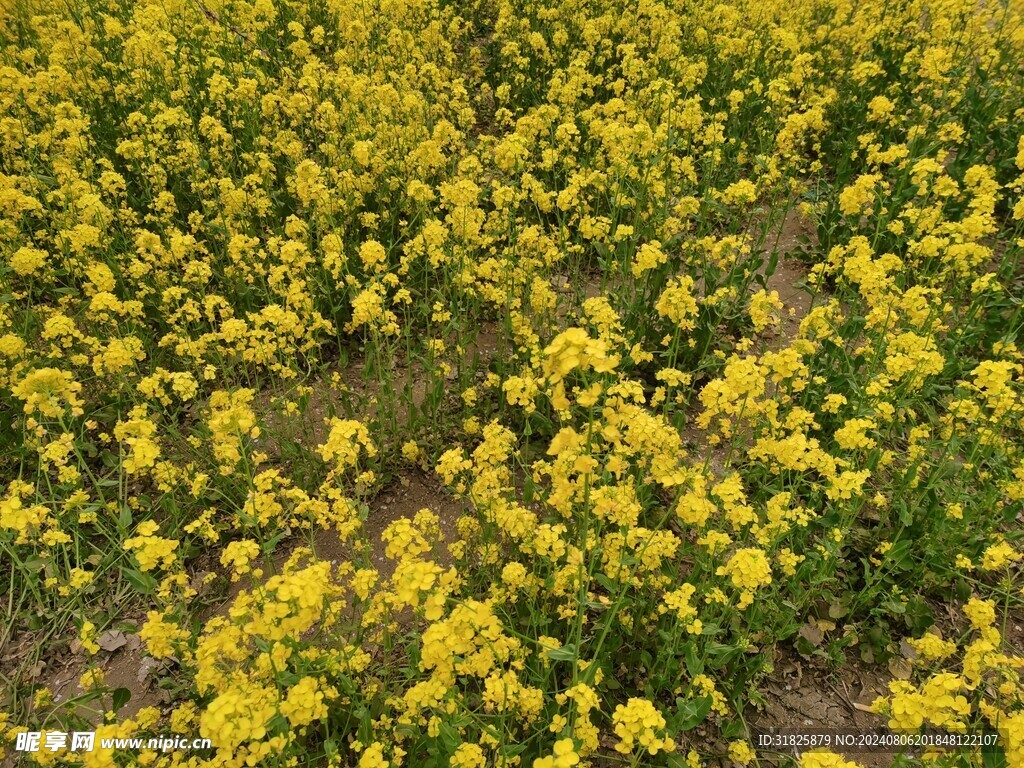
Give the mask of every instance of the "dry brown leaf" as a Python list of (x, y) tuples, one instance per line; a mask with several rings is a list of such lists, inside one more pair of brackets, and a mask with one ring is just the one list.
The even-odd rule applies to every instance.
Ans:
[(108, 630), (101, 635), (96, 641), (100, 648), (109, 652), (117, 651), (128, 643), (126, 635), (122, 632), (114, 630)]

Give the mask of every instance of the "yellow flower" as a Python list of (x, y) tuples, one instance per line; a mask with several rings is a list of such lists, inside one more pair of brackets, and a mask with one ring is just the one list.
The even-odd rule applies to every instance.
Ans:
[(38, 532), (43, 525), (49, 521), (49, 509), (44, 505), (40, 504), (25, 506), (21, 498), (16, 492), (13, 492), (0, 502), (0, 528), (14, 531), (18, 533), (17, 543), (27, 543), (29, 534)]
[(353, 420), (344, 420), (334, 417), (330, 423), (330, 432), (326, 442), (320, 445), (318, 450), (324, 461), (332, 465), (331, 474), (339, 474), (352, 467), (356, 466), (360, 452), (365, 452), (368, 457), (376, 456), (377, 450), (366, 427), (360, 422)]
[(661, 737), (657, 734), (665, 729), (666, 721), (653, 703), (646, 699), (631, 697), (625, 705), (618, 705), (612, 716), (613, 729), (620, 740), (615, 746), (616, 751), (625, 754), (630, 754), (638, 747), (646, 750), (648, 754), (654, 755), (663, 750), (671, 752), (675, 749), (674, 741), (667, 737)]
[(96, 627), (92, 621), (86, 621), (81, 626), (79, 634), (79, 640), (84, 648), (91, 654), (99, 653), (100, 647), (96, 642)]
[(157, 611), (148, 611), (146, 620), (139, 632), (139, 637), (144, 643), (148, 654), (157, 660), (172, 657), (176, 652), (176, 644), (188, 640), (190, 635), (168, 619), (166, 615)]
[(836, 431), (834, 436), (837, 444), (842, 448), (849, 450), (869, 449), (875, 447), (877, 441), (867, 436), (867, 432), (877, 428), (877, 424), (872, 419), (854, 418), (846, 421), (841, 428)]
[(583, 328), (571, 328), (557, 335), (544, 351), (543, 369), (548, 382), (553, 385), (559, 382), (572, 371), (578, 368), (584, 370), (592, 369), (597, 372), (608, 372), (614, 369), (618, 363), (618, 357), (609, 353), (605, 341), (591, 338)]
[(964, 605), (963, 612), (975, 629), (984, 630), (994, 625), (996, 619), (995, 604), (993, 600), (985, 600), (977, 598), (972, 598)]
[(533, 768), (571, 768), (580, 762), (580, 757), (575, 748), (573, 739), (567, 738), (556, 741), (552, 755), (533, 760)]
[(858, 764), (853, 761), (849, 761), (840, 755), (835, 754), (827, 750), (811, 750), (803, 753), (800, 758), (800, 768), (859, 768)]
[(384, 757), (383, 745), (378, 742), (374, 742), (365, 749), (358, 762), (358, 768), (389, 768), (390, 764)]
[(293, 727), (299, 727), (307, 725), (317, 720), (326, 719), (328, 712), (327, 701), (336, 697), (338, 692), (331, 686), (322, 687), (316, 678), (307, 676), (303, 678), (289, 689), (284, 701), (280, 705), (281, 714), (285, 716)]
[(1024, 556), (1019, 552), (1010, 544), (1003, 540), (986, 548), (982, 557), (982, 561), (980, 565), (983, 570), (990, 571), (998, 570), (1005, 567), (1010, 564), (1020, 561)]
[(757, 189), (755, 184), (748, 179), (742, 179), (728, 186), (722, 193), (722, 200), (727, 204), (740, 204), (753, 202), (757, 197)]
[(102, 669), (97, 668), (88, 670), (79, 677), (79, 686), (84, 692), (92, 689), (101, 689), (104, 683), (105, 675)]
[(956, 652), (956, 644), (948, 641), (943, 640), (935, 634), (929, 633), (918, 639), (912, 639), (908, 641), (923, 660), (930, 661), (942, 660)]
[(717, 575), (729, 576), (735, 587), (746, 590), (755, 590), (760, 587), (769, 585), (772, 581), (770, 563), (763, 550), (755, 548), (744, 548), (736, 551), (725, 565), (718, 567)]
[(770, 327), (778, 327), (781, 320), (780, 312), (784, 307), (777, 291), (768, 292), (763, 289), (752, 295), (748, 311), (755, 330), (760, 333)]
[(246, 742), (263, 739), (267, 732), (267, 727), (276, 710), (277, 693), (276, 689), (247, 684), (229, 688), (219, 695), (207, 706), (200, 719), (200, 736), (211, 739), (215, 749), (234, 750)]
[(241, 576), (251, 571), (250, 562), (260, 555), (261, 551), (259, 544), (251, 540), (230, 542), (221, 553), (220, 561), (222, 565), (231, 567), (232, 573), (232, 581), (238, 581)]
[(484, 750), (478, 744), (468, 743), (461, 743), (450, 759), (450, 765), (454, 768), (484, 768), (486, 761)]
[(365, 242), (360, 246), (359, 253), (360, 258), (367, 270), (379, 270), (383, 268), (387, 255), (383, 246), (377, 240), (370, 240)]
[(123, 545), (126, 551), (133, 551), (142, 571), (149, 571), (159, 567), (166, 569), (176, 560), (175, 552), (179, 545), (179, 541), (164, 538), (153, 535), (158, 529), (157, 523), (148, 521), (139, 525), (137, 531), (139, 535), (125, 540)]
[(241, 458), (242, 439), (247, 438), (256, 439), (260, 433), (256, 417), (250, 406), (256, 393), (251, 389), (240, 389), (232, 392), (221, 390), (215, 391), (210, 397), (210, 415), (207, 422), (213, 436), (213, 452), (220, 466), (221, 475), (230, 475)]
[(866, 174), (860, 176), (840, 194), (839, 200), (841, 213), (848, 217), (857, 217), (865, 213), (866, 206), (874, 200), (876, 185), (880, 182), (882, 177), (877, 174)]
[(23, 377), (13, 388), (13, 394), (24, 402), (24, 413), (30, 415), (37, 412), (45, 416), (56, 417), (63, 414), (63, 402), (71, 407), (71, 414), (77, 416), (82, 414), (82, 402), (78, 396), (82, 386), (70, 373), (53, 368), (42, 368), (34, 370)]
[(44, 251), (29, 247), (22, 247), (13, 253), (9, 259), (9, 263), (13, 271), (20, 276), (28, 276), (38, 271), (44, 267), (48, 258), (48, 254)]
[(639, 247), (636, 253), (631, 267), (632, 273), (635, 278), (639, 278), (643, 273), (651, 270), (667, 262), (667, 256), (658, 243), (647, 243)]
[(729, 756), (732, 761), (740, 765), (744, 766), (756, 759), (756, 754), (747, 741), (743, 740), (737, 740), (729, 743)]
[(665, 317), (682, 330), (692, 330), (695, 325), (694, 321), (699, 311), (697, 301), (694, 295), (695, 283), (693, 278), (687, 275), (670, 279), (655, 305), (655, 309), (659, 315)]

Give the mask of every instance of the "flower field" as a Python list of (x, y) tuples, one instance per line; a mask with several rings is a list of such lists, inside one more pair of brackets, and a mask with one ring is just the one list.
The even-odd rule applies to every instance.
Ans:
[[(1024, 6), (1017, 0), (494, 0), (0, 0), (0, 761), (3, 765), (503, 768), (918, 765), (1024, 768)], [(876, 676), (881, 689), (849, 705), (849, 724), (998, 736), (998, 745), (880, 755), (760, 748), (754, 733), (787, 666), (838, 686), (855, 673)], [(101, 738), (168, 736), (210, 739), (210, 749), (75, 749), (59, 737), (86, 730)]]

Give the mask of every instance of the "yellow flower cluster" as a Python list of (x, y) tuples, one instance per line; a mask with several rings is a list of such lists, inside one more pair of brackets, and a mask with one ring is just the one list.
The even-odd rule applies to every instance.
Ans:
[(663, 750), (670, 752), (675, 750), (675, 742), (670, 738), (658, 736), (666, 726), (665, 719), (650, 700), (632, 697), (626, 704), (617, 706), (612, 718), (615, 733), (621, 739), (615, 746), (616, 751), (627, 755), (638, 749), (646, 750), (647, 754), (654, 755)]
[(151, 520), (138, 525), (135, 537), (129, 538), (124, 541), (124, 548), (133, 552), (143, 571), (148, 571), (157, 568), (169, 568), (175, 561), (177, 557), (175, 553), (179, 545), (177, 540), (169, 539), (154, 535), (159, 531), (159, 525)]
[[(759, 760), (743, 726), (781, 644), (813, 616), (831, 657), (887, 658), (900, 647), (915, 661), (876, 706), (896, 728), (998, 729), (1008, 765), (1024, 764), (1022, 661), (998, 628), (1020, 598), (1019, 510), (1024, 497), (1024, 367), (1021, 262), (1024, 257), (1024, 8), (975, 0), (531, 1), (220, 0), (216, 2), (0, 0), (0, 546), (12, 638), (50, 627), (41, 661), (70, 643), (93, 659), (80, 678), (96, 701), (108, 702), (116, 676), (98, 674), (105, 629), (136, 615), (149, 671), (174, 679), (166, 707), (123, 718), (100, 712), (97, 736), (201, 732), (214, 751), (82, 757), (84, 765), (226, 768), (272, 764), (568, 768), (614, 761), (652, 766)], [(5, 673), (20, 727), (78, 729), (83, 702), (49, 695), (29, 664)], [(934, 628), (934, 605), (967, 599), (953, 627)], [(802, 754), (804, 768), (854, 768), (834, 753)], [(75, 761), (70, 751), (38, 751), (41, 765)]]

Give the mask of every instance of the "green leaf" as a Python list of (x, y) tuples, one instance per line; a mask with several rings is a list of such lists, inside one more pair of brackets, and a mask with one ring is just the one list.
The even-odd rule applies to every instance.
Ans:
[(710, 696), (703, 696), (698, 698), (688, 699), (676, 698), (679, 718), (678, 726), (679, 730), (690, 730), (702, 722), (710, 712), (714, 698)]
[(898, 541), (885, 553), (885, 557), (891, 568), (901, 570), (907, 570), (913, 566), (913, 561), (911, 543), (908, 539), (903, 539)]
[(829, 604), (828, 612), (829, 618), (838, 619), (845, 617), (849, 612), (849, 607), (843, 601), (837, 600)]
[(523, 488), (523, 499), (525, 504), (529, 505), (534, 501), (535, 495), (535, 485), (531, 478), (527, 478)]
[(686, 648), (683, 654), (687, 670), (691, 678), (692, 678), (704, 673), (704, 666), (703, 661), (698, 658), (695, 647), (693, 643), (689, 643)]
[(38, 557), (33, 556), (29, 556), (23, 563), (25, 569), (28, 571), (37, 573), (43, 569), (46, 564), (44, 560)]
[(928, 603), (919, 596), (913, 596), (907, 603), (907, 612), (905, 616), (905, 620), (908, 626), (914, 634), (921, 634), (934, 624), (934, 615)]
[(286, 535), (287, 532), (283, 531), (266, 540), (262, 545), (262, 549), (265, 554), (269, 554), (273, 553), (280, 542)]
[(954, 589), (957, 599), (963, 602), (968, 601), (973, 593), (972, 587), (964, 578), (960, 577), (956, 581)]
[(594, 579), (610, 593), (615, 593), (617, 588), (617, 584), (605, 574), (601, 573), (596, 573)]
[(723, 738), (727, 740), (734, 740), (742, 736), (744, 729), (742, 722), (743, 721), (735, 720), (724, 721), (720, 731)]
[(133, 697), (131, 692), (128, 688), (123, 687), (115, 689), (112, 693), (112, 708), (115, 713), (121, 709)]
[(118, 522), (119, 529), (122, 531), (126, 531), (130, 529), (133, 521), (133, 517), (131, 509), (127, 505), (123, 505), (119, 515)]
[(457, 732), (449, 722), (441, 721), (439, 729), (439, 734), (441, 741), (444, 746), (446, 751), (450, 753), (456, 749), (461, 741)]
[(555, 649), (548, 649), (545, 654), (551, 659), (557, 661), (575, 661), (577, 658), (577, 652), (574, 644), (568, 644), (568, 645)]
[(373, 742), (373, 730), (372, 717), (370, 712), (364, 705), (355, 710), (352, 714), (357, 718), (359, 718), (358, 735), (360, 741), (365, 744), (369, 744)]
[(156, 579), (150, 574), (141, 572), (137, 570), (121, 566), (120, 569), (122, 576), (139, 592), (146, 595), (151, 594), (156, 590), (158, 583)]
[(1000, 743), (992, 746), (986, 746), (982, 748), (982, 756), (984, 768), (1007, 768), (1008, 763), (1005, 752)]

